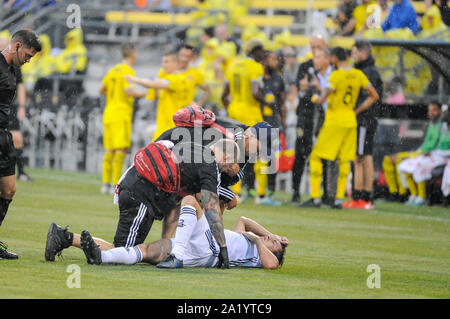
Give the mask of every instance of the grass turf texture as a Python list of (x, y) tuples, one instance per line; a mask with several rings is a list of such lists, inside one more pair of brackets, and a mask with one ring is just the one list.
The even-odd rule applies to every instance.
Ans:
[[(30, 170), (35, 182), (18, 182), (17, 193), (0, 232), (0, 239), (8, 244), (11, 250), (19, 254), (20, 260), (0, 260), (0, 298), (230, 298), (450, 298), (450, 292), (450, 237), (449, 232), (450, 210), (438, 207), (409, 207), (399, 204), (377, 203), (375, 211), (356, 210), (302, 209), (286, 204), (281, 207), (264, 207), (246, 203), (231, 211), (227, 211), (224, 220), (225, 228), (232, 228), (236, 219), (242, 215), (254, 219), (275, 233), (287, 236), (291, 243), (287, 250), (285, 263), (281, 269), (273, 271), (258, 269), (233, 269), (227, 270), (198, 268), (194, 269), (164, 270), (145, 264), (131, 266), (107, 265), (95, 266), (87, 265), (82, 251), (72, 247), (63, 252), (64, 259), (57, 258), (54, 263), (44, 262), (44, 248), (49, 224), (53, 221), (63, 226), (70, 225), (70, 230), (80, 233), (82, 229), (87, 229), (95, 236), (112, 242), (118, 218), (118, 208), (113, 205), (111, 196), (100, 195), (100, 177), (96, 175), (40, 170)], [(381, 271), (381, 288), (369, 289), (365, 283), (370, 274), (366, 270), (369, 264), (379, 264)], [(67, 288), (66, 281), (69, 275), (67, 266), (75, 263), (81, 267), (81, 288)], [(157, 240), (161, 232), (161, 223), (156, 220), (146, 242)], [(278, 194), (279, 199), (289, 200), (289, 194)]]

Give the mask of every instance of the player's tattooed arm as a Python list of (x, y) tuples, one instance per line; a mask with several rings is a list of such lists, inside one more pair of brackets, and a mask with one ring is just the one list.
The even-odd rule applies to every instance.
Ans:
[(201, 190), (201, 199), (204, 209), (204, 213), (207, 220), (209, 224), (211, 231), (213, 235), (220, 247), (226, 247), (226, 243), (225, 239), (223, 223), (222, 216), (219, 203), (219, 198), (217, 194), (210, 191), (205, 190)]
[(204, 213), (206, 217), (210, 227), (210, 229), (220, 248), (217, 267), (220, 268), (229, 268), (229, 260), (224, 231), (222, 218), (222, 214), (220, 209), (219, 198), (217, 194), (206, 190), (201, 190), (201, 198), (203, 205), (204, 209)]

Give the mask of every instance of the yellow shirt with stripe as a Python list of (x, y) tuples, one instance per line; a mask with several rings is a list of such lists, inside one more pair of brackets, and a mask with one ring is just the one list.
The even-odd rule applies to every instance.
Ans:
[(158, 103), (156, 119), (157, 125), (157, 129), (154, 135), (154, 139), (155, 139), (164, 132), (169, 129), (175, 127), (173, 120), (173, 115), (179, 110), (188, 105), (190, 84), (188, 79), (185, 74), (181, 73), (175, 74), (165, 74), (163, 79), (167, 81), (168, 85), (168, 89), (162, 89), (158, 90)]
[(360, 90), (364, 89), (371, 85), (364, 73), (360, 70), (352, 68), (347, 69), (340, 69), (332, 71), (329, 78), (329, 82), (328, 86), (334, 90), (328, 97), (328, 108), (325, 117), (324, 126), (333, 126), (350, 128), (358, 126), (354, 110)]
[(226, 77), (229, 83), (231, 98), (231, 102), (228, 108), (228, 116), (245, 124), (251, 126), (263, 120), (260, 104), (252, 95), (252, 82), (256, 82), (260, 85), (262, 85), (264, 70), (261, 64), (249, 58), (237, 58), (229, 68), (226, 73)]
[(127, 64), (122, 63), (116, 65), (110, 69), (103, 79), (102, 82), (106, 90), (106, 104), (103, 119), (103, 123), (109, 123), (123, 120), (124, 119), (131, 121), (133, 110), (133, 97), (126, 96), (125, 90), (132, 87), (133, 85), (126, 81), (125, 76), (128, 75), (134, 76), (135, 74), (134, 70)]

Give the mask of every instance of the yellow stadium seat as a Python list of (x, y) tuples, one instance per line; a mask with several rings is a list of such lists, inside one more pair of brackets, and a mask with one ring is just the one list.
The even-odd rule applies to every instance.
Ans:
[(290, 38), (291, 44), (292, 45), (298, 47), (308, 46), (309, 44), (310, 39), (308, 36), (302, 35), (291, 35), (291, 40)]
[[(266, 9), (285, 10), (305, 10), (309, 8), (309, 0), (250, 0), (250, 9)], [(316, 10), (325, 10), (332, 9), (337, 7), (339, 2), (338, 0), (323, 0), (317, 1), (311, 1), (312, 8)]]
[(329, 47), (335, 47), (339, 46), (344, 48), (347, 49), (351, 49), (353, 46), (355, 42), (355, 40), (354, 38), (346, 37), (332, 37), (334, 38), (330, 38), (328, 43)]
[(253, 25), (259, 27), (288, 27), (292, 26), (294, 20), (294, 16), (284, 15), (275, 15), (271, 16), (263, 15), (247, 15), (239, 18), (238, 23), (240, 26)]

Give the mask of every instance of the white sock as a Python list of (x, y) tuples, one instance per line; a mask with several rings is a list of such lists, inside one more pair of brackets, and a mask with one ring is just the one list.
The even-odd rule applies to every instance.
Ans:
[(102, 263), (130, 264), (136, 264), (142, 260), (142, 254), (138, 246), (127, 248), (123, 247), (115, 248), (101, 252)]
[(174, 242), (174, 246), (172, 249), (172, 255), (173, 253), (177, 259), (183, 260), (184, 253), (193, 231), (197, 222), (196, 209), (192, 206), (186, 205), (181, 207), (179, 221), (175, 236)]

